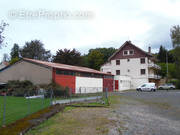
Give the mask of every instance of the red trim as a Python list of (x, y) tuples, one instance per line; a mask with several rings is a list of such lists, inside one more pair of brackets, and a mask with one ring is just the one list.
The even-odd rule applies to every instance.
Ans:
[(108, 88), (108, 91), (111, 92), (113, 91), (113, 79), (103, 78), (103, 89), (105, 92), (105, 88)]
[(56, 69), (54, 68), (52, 68), (52, 81), (55, 82), (55, 76), (56, 78), (55, 73), (56, 75)]

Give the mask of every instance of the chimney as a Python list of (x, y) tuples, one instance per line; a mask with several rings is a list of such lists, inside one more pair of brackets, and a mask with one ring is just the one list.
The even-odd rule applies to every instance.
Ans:
[(151, 47), (148, 47), (148, 53), (152, 54), (151, 53)]

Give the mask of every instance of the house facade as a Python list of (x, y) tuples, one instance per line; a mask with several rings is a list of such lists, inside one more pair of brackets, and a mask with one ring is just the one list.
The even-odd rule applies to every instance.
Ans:
[(160, 76), (158, 74), (159, 69), (160, 71), (160, 67), (159, 66), (155, 64), (155, 60), (151, 53), (151, 49), (149, 47), (149, 52), (146, 52), (141, 49), (133, 44), (132, 45), (131, 41), (126, 41), (108, 60), (105, 64), (101, 66), (101, 71), (106, 73), (110, 73), (114, 75), (114, 85), (116, 90), (121, 90), (134, 89), (138, 87), (140, 85), (144, 83), (151, 82), (155, 82), (157, 86), (160, 80)]
[(28, 80), (34, 83), (35, 84), (48, 84), (52, 82), (53, 81), (62, 86), (71, 88), (73, 93), (92, 93), (101, 92), (106, 89), (103, 88), (108, 88), (109, 91), (113, 91), (113, 75), (88, 68), (84, 67), (74, 66), (56, 63), (42, 61), (38, 60), (24, 58), (12, 65), (6, 67), (0, 70), (0, 81), (1, 83), (5, 83), (11, 80), (18, 80), (22, 81), (24, 80)]

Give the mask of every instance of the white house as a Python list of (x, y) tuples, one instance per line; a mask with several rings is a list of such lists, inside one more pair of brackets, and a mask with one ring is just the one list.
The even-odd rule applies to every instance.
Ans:
[(146, 52), (131, 43), (131, 41), (126, 41), (108, 60), (105, 64), (101, 66), (101, 71), (108, 73), (111, 73), (116, 76), (114, 76), (115, 83), (114, 81), (115, 89), (117, 90), (121, 90), (134, 89), (140, 85), (144, 83), (151, 82), (155, 82), (157, 86), (160, 80), (160, 76), (157, 74), (160, 69), (160, 67), (159, 66), (155, 64), (155, 60), (151, 53), (151, 49), (149, 46), (149, 52)]

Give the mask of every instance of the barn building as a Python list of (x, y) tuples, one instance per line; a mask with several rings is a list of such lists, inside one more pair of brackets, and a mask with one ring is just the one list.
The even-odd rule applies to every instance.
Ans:
[(89, 93), (100, 92), (104, 90), (104, 88), (108, 88), (109, 91), (113, 91), (113, 75), (92, 69), (84, 67), (74, 66), (62, 64), (43, 61), (25, 58), (23, 58), (14, 64), (6, 67), (0, 70), (0, 82), (6, 83), (10, 80), (28, 80), (34, 83), (35, 84), (48, 84), (52, 82), (52, 80), (58, 84), (64, 87), (67, 87), (71, 88), (73, 93)]

